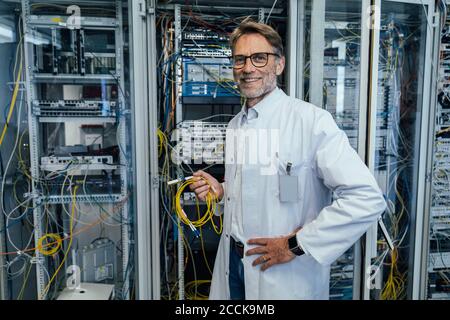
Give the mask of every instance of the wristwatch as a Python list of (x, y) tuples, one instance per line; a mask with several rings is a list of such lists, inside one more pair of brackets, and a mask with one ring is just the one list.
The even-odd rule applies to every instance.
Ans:
[(304, 252), (300, 246), (297, 241), (296, 235), (295, 234), (289, 238), (288, 241), (289, 250), (294, 254), (298, 256), (300, 256), (304, 254)]

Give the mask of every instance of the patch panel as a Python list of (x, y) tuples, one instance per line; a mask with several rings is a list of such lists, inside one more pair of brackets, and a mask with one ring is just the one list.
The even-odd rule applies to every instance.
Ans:
[(450, 270), (450, 252), (434, 252), (429, 254), (428, 268), (429, 272), (432, 272), (442, 270)]
[(224, 149), (227, 124), (225, 123), (220, 123), (196, 121), (184, 121), (179, 127), (180, 136), (178, 137), (179, 141), (181, 154), (180, 155), (184, 162), (188, 162), (194, 159), (194, 163), (202, 162), (207, 163), (223, 163), (224, 159)]
[(70, 179), (65, 179), (65, 176), (60, 176), (50, 180), (46, 181), (46, 186), (49, 190), (49, 194), (54, 195), (60, 195), (61, 188), (65, 188), (76, 185), (80, 186), (84, 190), (92, 194), (119, 194), (121, 186), (120, 177), (116, 175), (109, 174), (107, 175), (88, 175), (87, 177), (84, 175), (75, 176), (71, 176)]
[(198, 57), (209, 58), (229, 58), (231, 55), (231, 49), (223, 48), (209, 48), (205, 46), (203, 47), (184, 47), (182, 50), (182, 56), (187, 57), (193, 57), (200, 58)]
[(74, 170), (112, 170), (117, 169), (118, 166), (113, 164), (113, 156), (85, 156), (63, 157), (49, 156), (51, 157), (41, 157), (41, 170), (47, 171), (51, 171)]
[(232, 68), (228, 59), (218, 58), (211, 57), (207, 59), (203, 58), (194, 59), (188, 58), (183, 59), (184, 79), (182, 88), (184, 97), (202, 97), (211, 96), (215, 97), (232, 96), (238, 96), (237, 87), (233, 79), (233, 73)]
[(236, 84), (234, 83), (233, 72), (230, 62), (230, 58), (232, 53), (228, 43), (228, 35), (215, 32), (205, 28), (193, 28), (188, 31), (182, 33), (181, 53), (182, 57), (183, 78), (182, 93), (183, 97), (239, 97)]
[(113, 117), (116, 115), (117, 101), (85, 100), (33, 100), (33, 111), (36, 116), (47, 117)]
[(229, 37), (227, 35), (218, 33), (213, 31), (209, 29), (197, 28), (192, 28), (182, 33), (182, 39), (185, 40), (201, 40), (205, 41), (205, 40), (217, 42), (218, 41), (228, 42), (229, 41)]
[[(77, 203), (116, 203), (124, 201), (124, 197), (119, 194), (91, 194), (87, 195), (76, 195), (75, 198)], [(46, 195), (38, 198), (38, 203), (55, 204), (68, 204), (73, 202), (73, 195), (66, 195), (62, 196), (58, 195)]]
[(450, 229), (450, 207), (440, 207), (434, 206), (431, 211), (431, 227), (433, 231), (437, 231)]

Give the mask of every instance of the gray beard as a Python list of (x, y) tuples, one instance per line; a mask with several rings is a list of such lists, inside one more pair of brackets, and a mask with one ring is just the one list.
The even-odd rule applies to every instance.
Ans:
[(248, 90), (251, 92), (247, 93), (246, 94), (245, 90), (241, 90), (241, 95), (246, 98), (249, 99), (254, 99), (263, 96), (272, 91), (275, 89), (277, 83), (276, 82), (276, 77), (272, 80), (274, 81), (270, 81), (265, 85), (263, 86), (259, 89), (255, 91), (253, 90)]

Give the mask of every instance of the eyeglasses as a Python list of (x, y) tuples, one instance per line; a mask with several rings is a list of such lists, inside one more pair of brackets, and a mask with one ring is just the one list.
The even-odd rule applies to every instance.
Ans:
[(278, 54), (265, 52), (259, 52), (253, 54), (249, 56), (241, 55), (237, 55), (233, 56), (230, 58), (231, 64), (234, 69), (240, 69), (244, 67), (247, 60), (249, 57), (254, 67), (261, 68), (266, 66), (268, 62), (269, 58), (269, 55), (273, 55), (279, 57), (280, 57)]

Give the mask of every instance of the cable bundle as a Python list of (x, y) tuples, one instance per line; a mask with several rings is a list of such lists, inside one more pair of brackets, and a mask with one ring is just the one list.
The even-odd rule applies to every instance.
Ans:
[[(177, 215), (182, 222), (190, 227), (197, 237), (199, 236), (199, 232), (197, 231), (196, 227), (200, 227), (207, 223), (210, 219), (216, 233), (220, 234), (222, 230), (222, 222), (220, 224), (219, 230), (212, 221), (213, 216), (217, 207), (218, 198), (215, 192), (208, 192), (206, 199), (206, 211), (201, 218), (199, 213), (199, 220), (192, 221), (188, 218), (182, 207), (181, 202), (181, 196), (186, 187), (196, 182), (194, 179), (189, 179), (182, 183), (177, 192), (174, 198), (175, 204), (174, 204)], [(210, 189), (214, 190), (207, 180), (202, 178), (208, 185)], [(200, 212), (199, 207), (199, 203), (196, 199), (197, 211)]]

